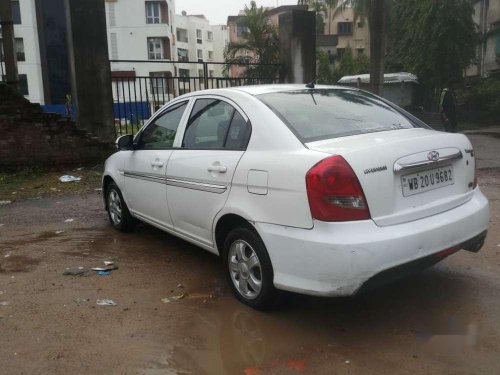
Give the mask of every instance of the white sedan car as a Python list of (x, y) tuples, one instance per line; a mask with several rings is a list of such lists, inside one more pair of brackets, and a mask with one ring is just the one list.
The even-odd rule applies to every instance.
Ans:
[(119, 150), (107, 160), (103, 179), (105, 203), (112, 225), (119, 230), (130, 230), (138, 219), (221, 256), (230, 285), (239, 300), (255, 308), (267, 308), (274, 301), (277, 289), (319, 296), (340, 296), (351, 295), (429, 266), (460, 249), (478, 251), (484, 242), (489, 220), (489, 205), (476, 183), (474, 150), (466, 136), (435, 131), (411, 115), (387, 101), (364, 91), (346, 87), (290, 85), (268, 85), (193, 92), (175, 99), (161, 108), (135, 136), (127, 135), (116, 140)]

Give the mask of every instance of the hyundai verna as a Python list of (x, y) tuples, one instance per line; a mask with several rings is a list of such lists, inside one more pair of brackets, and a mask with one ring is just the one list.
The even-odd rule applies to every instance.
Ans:
[(131, 230), (138, 219), (221, 256), (230, 286), (238, 300), (255, 308), (265, 308), (273, 304), (278, 289), (319, 296), (341, 296), (352, 295), (432, 265), (460, 249), (477, 252), (484, 242), (489, 219), (488, 201), (477, 186), (474, 151), (466, 136), (435, 131), (410, 114), (381, 98), (357, 89), (331, 86), (267, 85), (193, 92), (172, 100), (158, 111), (135, 136), (125, 135), (117, 140), (118, 151), (107, 160), (103, 177), (105, 204), (112, 225), (119, 230)]

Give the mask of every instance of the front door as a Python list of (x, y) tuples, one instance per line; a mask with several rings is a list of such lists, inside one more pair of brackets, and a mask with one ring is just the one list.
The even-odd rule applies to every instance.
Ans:
[(173, 152), (174, 141), (177, 135), (177, 130), (187, 106), (188, 100), (173, 105), (156, 116), (136, 138), (135, 149), (130, 152), (124, 163), (125, 199), (131, 212), (138, 217), (168, 228), (172, 228), (172, 221), (170, 216), (166, 194), (166, 172), (167, 164)]
[(228, 102), (220, 99), (210, 98), (198, 98), (195, 102), (186, 125), (182, 142), (181, 148), (174, 151), (167, 166), (167, 192), (168, 202), (175, 230), (193, 239), (201, 242), (209, 246), (213, 246), (212, 227), (215, 216), (223, 208), (231, 187), (232, 178), (238, 163), (246, 148), (250, 135), (250, 125), (245, 115)]

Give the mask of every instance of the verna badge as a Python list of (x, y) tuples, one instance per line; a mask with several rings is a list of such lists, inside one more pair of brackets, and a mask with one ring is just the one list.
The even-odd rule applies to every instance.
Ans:
[(439, 160), (439, 152), (435, 151), (430, 151), (427, 156), (428, 160), (432, 161), (436, 161)]

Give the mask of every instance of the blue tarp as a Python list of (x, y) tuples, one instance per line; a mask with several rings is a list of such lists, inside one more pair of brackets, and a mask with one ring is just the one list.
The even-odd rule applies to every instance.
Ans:
[(149, 107), (147, 102), (126, 102), (122, 103), (114, 103), (113, 110), (115, 119), (127, 119), (131, 122), (134, 122), (138, 120), (149, 119), (150, 115)]

